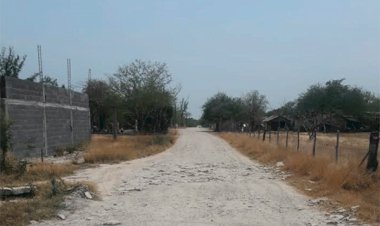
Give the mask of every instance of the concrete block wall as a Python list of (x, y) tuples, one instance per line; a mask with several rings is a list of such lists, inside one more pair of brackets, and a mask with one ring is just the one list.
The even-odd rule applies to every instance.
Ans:
[[(76, 92), (72, 92), (72, 105), (70, 105), (70, 95), (67, 89), (49, 86), (45, 86), (45, 91), (46, 103), (43, 102), (42, 92), (42, 85), (40, 84), (14, 78), (6, 77), (2, 78), (1, 87), (2, 92), (1, 97), (4, 103), (4, 109), (2, 109), (11, 122), (12, 143), (12, 154), (19, 158), (40, 156), (42, 150), (44, 155), (54, 155), (56, 150), (73, 144), (77, 144), (89, 140), (90, 136), (90, 113), (89, 108), (88, 95)], [(44, 109), (45, 109), (46, 119), (47, 151), (43, 148), (45, 147), (43, 116)], [(72, 111), (73, 127), (71, 129), (71, 113)], [(71, 133), (73, 133), (73, 140)]]

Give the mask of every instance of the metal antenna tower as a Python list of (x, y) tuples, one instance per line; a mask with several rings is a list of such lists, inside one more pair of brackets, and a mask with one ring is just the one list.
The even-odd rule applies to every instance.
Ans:
[(72, 94), (71, 77), (71, 59), (67, 59), (67, 70), (68, 88), (69, 94), (70, 112), (70, 124), (71, 136), (71, 140), (72, 146), (74, 143), (73, 126), (73, 120), (72, 103)]
[[(43, 75), (42, 56), (42, 50), (41, 45), (37, 45), (38, 57), (38, 62), (39, 74), (40, 82), (42, 86), (42, 93), (43, 111), (43, 134), (44, 146), (44, 150), (46, 157), (48, 154), (48, 148), (47, 131), (46, 112), (46, 98), (44, 80)], [(42, 154), (42, 149), (41, 151), (41, 156)]]
[(92, 80), (91, 79), (91, 67), (88, 71), (88, 81)]
[[(71, 95), (71, 88), (72, 90), (71, 81), (71, 59), (67, 59), (67, 74), (68, 88), (70, 92), (70, 97)], [(70, 105), (71, 103), (71, 97), (70, 99)]]
[(37, 45), (38, 55), (38, 62), (39, 74), (40, 82), (43, 83), (43, 74), (42, 59), (42, 52), (41, 45)]

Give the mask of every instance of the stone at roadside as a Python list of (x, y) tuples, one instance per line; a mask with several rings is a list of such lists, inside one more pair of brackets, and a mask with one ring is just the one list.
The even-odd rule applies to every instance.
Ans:
[(62, 220), (65, 220), (67, 218), (62, 214), (57, 214), (57, 217)]
[(346, 209), (342, 208), (340, 208), (335, 211), (333, 212), (338, 213), (342, 213), (346, 212)]
[(357, 206), (353, 206), (352, 205), (351, 210), (355, 212), (356, 211), (359, 209), (360, 205), (355, 205)]
[(276, 167), (279, 167), (280, 168), (284, 166), (284, 163), (281, 161), (276, 163)]
[(85, 197), (88, 199), (92, 199), (93, 198), (90, 192), (86, 191), (87, 192), (84, 192)]
[(354, 222), (358, 222), (358, 219), (354, 217), (350, 217), (347, 219), (348, 221), (353, 223)]
[(85, 161), (83, 157), (79, 157), (81, 158), (75, 158), (73, 161), (74, 164), (83, 164)]
[(125, 191), (131, 192), (132, 191), (142, 191), (142, 189), (140, 188), (134, 188), (130, 189), (126, 189)]
[(103, 223), (104, 226), (110, 226), (117, 225), (121, 225), (121, 222), (113, 220)]
[(0, 188), (0, 197), (3, 196), (8, 196), (12, 194), (12, 189), (8, 187), (4, 187)]
[(339, 221), (345, 218), (343, 215), (337, 214), (332, 214), (334, 215), (330, 215), (330, 219), (334, 220), (335, 221)]
[(320, 198), (314, 199), (313, 200), (309, 200), (307, 201), (309, 206), (318, 205), (322, 204), (324, 202), (328, 201), (328, 198), (324, 197)]
[(31, 193), (33, 188), (30, 186), (20, 186), (22, 187), (18, 187), (12, 188), (12, 191), (13, 195), (20, 195), (27, 194)]
[(1, 187), (0, 190), (0, 197), (3, 196), (15, 196), (24, 195), (28, 195), (32, 193), (34, 188), (33, 186), (20, 186), (18, 187)]

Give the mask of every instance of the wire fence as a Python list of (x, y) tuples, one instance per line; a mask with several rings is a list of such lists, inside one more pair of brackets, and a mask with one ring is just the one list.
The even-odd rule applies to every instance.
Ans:
[(315, 133), (315, 136), (310, 136), (307, 132), (287, 131), (264, 131), (256, 131), (250, 134), (253, 138), (262, 140), (264, 142), (275, 145), (278, 145), (292, 151), (296, 151), (308, 153), (311, 155), (320, 156), (325, 156), (338, 163), (344, 163), (350, 160), (351, 161), (360, 162), (367, 153), (369, 146), (369, 138), (370, 134), (369, 132), (353, 133), (341, 133), (337, 131), (336, 133), (324, 133), (320, 132)]

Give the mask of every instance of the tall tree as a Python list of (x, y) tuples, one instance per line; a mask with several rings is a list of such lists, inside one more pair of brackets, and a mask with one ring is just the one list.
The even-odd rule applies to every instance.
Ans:
[(245, 107), (245, 113), (250, 126), (250, 130), (253, 131), (254, 127), (261, 122), (267, 108), (268, 103), (267, 99), (265, 95), (262, 95), (256, 90), (248, 93), (242, 97), (242, 100)]
[(188, 106), (189, 102), (188, 99), (182, 98), (179, 104), (179, 107), (177, 112), (178, 116), (181, 126), (186, 126), (186, 120), (189, 116), (190, 118), (190, 113), (188, 111)]
[(235, 120), (241, 112), (242, 107), (241, 103), (238, 98), (232, 98), (228, 96), (224, 93), (218, 93), (207, 100), (203, 107), (203, 111), (202, 120), (209, 123), (215, 124), (215, 131), (221, 131), (223, 122), (227, 120)]
[(107, 125), (107, 121), (110, 120), (115, 102), (116, 95), (112, 93), (110, 86), (104, 81), (100, 80), (93, 79), (88, 81), (82, 91), (88, 95), (89, 99), (89, 104), (91, 115), (91, 125), (96, 127), (100, 130), (106, 129)]
[(374, 109), (379, 109), (379, 100), (372, 94), (359, 88), (343, 84), (344, 79), (340, 79), (338, 80), (332, 80), (325, 83), (324, 85), (318, 84), (310, 86), (306, 92), (301, 94), (297, 100), (297, 107), (296, 107), (298, 114), (303, 120), (305, 129), (310, 130), (315, 130), (318, 126), (323, 126), (335, 116), (340, 116), (347, 115), (359, 117)]
[(7, 52), (5, 47), (4, 46), (1, 51), (0, 58), (0, 77), (5, 76), (13, 77), (18, 78), (19, 74), (22, 69), (23, 66), (26, 59), (26, 55), (22, 56), (22, 57), (16, 54), (13, 48), (14, 47), (9, 47)]
[(176, 91), (169, 86), (172, 80), (171, 75), (168, 70), (166, 64), (157, 62), (147, 62), (139, 60), (136, 60), (130, 64), (120, 67), (116, 73), (110, 78), (110, 85), (113, 91), (123, 98), (127, 110), (124, 116), (125, 116), (126, 120), (132, 122), (138, 119), (138, 124), (139, 130), (150, 132), (164, 132), (168, 130), (173, 113), (173, 103), (175, 99), (175, 95)]

